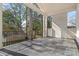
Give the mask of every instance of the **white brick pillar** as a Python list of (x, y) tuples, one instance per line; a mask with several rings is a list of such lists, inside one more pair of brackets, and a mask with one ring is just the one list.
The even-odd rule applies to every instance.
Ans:
[(47, 37), (47, 16), (44, 15), (43, 18), (43, 37)]
[(77, 14), (76, 25), (76, 39), (79, 45), (79, 4), (77, 4)]
[(0, 49), (2, 46), (2, 39), (3, 41), (2, 32), (2, 15), (1, 4), (0, 5)]

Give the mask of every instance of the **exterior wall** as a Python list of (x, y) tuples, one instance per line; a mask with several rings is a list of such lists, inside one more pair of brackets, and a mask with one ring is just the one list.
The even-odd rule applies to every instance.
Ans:
[(76, 37), (76, 27), (71, 27), (73, 28), (67, 28), (67, 34), (69, 34), (68, 38), (72, 38), (75, 39)]
[(48, 37), (52, 37), (52, 28), (48, 28), (47, 31), (47, 35)]
[[(52, 21), (52, 31), (53, 29), (52, 34), (53, 32), (52, 37), (56, 37), (61, 38), (61, 29), (57, 26), (59, 25), (55, 25), (57, 24)], [(56, 21), (56, 20), (55, 19), (55, 21)]]
[(55, 35), (52, 35), (59, 38), (66, 38), (67, 36), (67, 19), (66, 12), (63, 13), (54, 15), (53, 17), (52, 26), (53, 31), (54, 29), (53, 33), (55, 30)]
[(76, 37), (76, 27), (71, 28), (67, 28), (67, 16), (66, 15), (68, 14), (64, 13), (60, 13), (62, 14), (55, 15), (53, 18), (52, 25), (52, 34), (53, 32), (52, 37), (65, 38), (71, 38), (75, 39)]
[[(67, 28), (67, 38), (74, 39), (76, 38), (76, 27), (72, 27), (74, 28)], [(49, 30), (48, 28), (48, 34), (47, 32), (48, 36), (49, 37), (55, 37), (55, 31), (50, 28)]]
[(67, 29), (67, 34), (69, 35), (68, 38), (72, 38), (75, 39), (76, 37), (76, 27), (70, 27), (68, 28)]

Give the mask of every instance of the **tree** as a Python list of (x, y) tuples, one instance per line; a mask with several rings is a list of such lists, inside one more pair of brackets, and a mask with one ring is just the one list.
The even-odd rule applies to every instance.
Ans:
[(33, 31), (35, 32), (34, 39), (35, 37), (35, 36), (42, 33), (42, 24), (40, 20), (36, 19), (35, 18), (32, 22), (33, 26)]
[[(16, 27), (17, 27), (18, 30), (22, 32), (23, 32), (22, 27), (22, 23), (25, 19), (26, 21), (26, 6), (25, 8), (24, 4), (18, 3), (11, 3), (7, 5), (9, 6), (8, 10), (6, 6), (5, 9), (5, 10), (3, 14), (3, 17), (6, 23), (7, 21), (8, 25), (10, 23)], [(5, 6), (5, 5), (4, 4), (4, 6)]]
[(11, 10), (6, 10), (4, 11), (3, 12), (3, 31), (17, 31), (16, 27), (17, 28), (15, 24), (14, 26), (14, 20), (13, 22), (14, 18), (11, 12), (9, 11)]

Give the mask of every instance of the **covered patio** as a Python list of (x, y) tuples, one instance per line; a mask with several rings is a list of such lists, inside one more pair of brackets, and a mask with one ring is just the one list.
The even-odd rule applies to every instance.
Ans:
[[(75, 56), (73, 55), (78, 56), (79, 54), (79, 50), (78, 52), (79, 46), (79, 16), (78, 18), (79, 14), (78, 15), (79, 11), (79, 4), (71, 3), (54, 3), (56, 4), (52, 3), (27, 3), (23, 5), (27, 6), (26, 7), (27, 11), (26, 10), (27, 15), (26, 16), (27, 20), (26, 21), (25, 28), (23, 28), (24, 32), (24, 33), (19, 31), (18, 34), (11, 32), (12, 33), (19, 37), (21, 40), (21, 38), (24, 39), (17, 43), (13, 43), (12, 45), (12, 41), (13, 41), (17, 40), (12, 36), (10, 36), (14, 38), (10, 39), (12, 38), (7, 38), (5, 37), (4, 39), (4, 34), (2, 33), (6, 30), (2, 30), (4, 29), (3, 24), (3, 10), (4, 12), (3, 8), (0, 7), (0, 55), (3, 56), (63, 56), (61, 55), (68, 56)], [(67, 23), (68, 19), (68, 15), (67, 17), (68, 12), (72, 12), (70, 11), (75, 11), (76, 13), (76, 18), (75, 16), (76, 20), (75, 18), (76, 24), (74, 25), (69, 26), (67, 25), (68, 21)], [(38, 28), (37, 32), (37, 33), (34, 32), (35, 28), (36, 27), (32, 28), (34, 27), (32, 26), (37, 24), (33, 24), (33, 20), (35, 19), (40, 19), (40, 24), (41, 22), (42, 26), (41, 25), (38, 25), (38, 27), (37, 27), (36, 28)], [(37, 15), (39, 14), (39, 17), (32, 15), (35, 14), (31, 12), (35, 12), (39, 13)], [(4, 42), (8, 42), (8, 45), (3, 46)], [(41, 29), (40, 31), (39, 28), (39, 27), (40, 26)], [(1, 4), (0, 4), (1, 7), (3, 5)], [(35, 36), (34, 36), (35, 34), (37, 35)], [(49, 21), (50, 19), (50, 23)]]
[(29, 47), (30, 42), (26, 41), (25, 41), (18, 43), (14, 44), (4, 47), (2, 47), (4, 48), (0, 50), (0, 55), (2, 56), (6, 55), (4, 56), (78, 56), (79, 54), (77, 47), (74, 40), (64, 39), (65, 40), (61, 39), (63, 40), (60, 39), (59, 41), (59, 38), (39, 38), (41, 39), (32, 41), (32, 47)]

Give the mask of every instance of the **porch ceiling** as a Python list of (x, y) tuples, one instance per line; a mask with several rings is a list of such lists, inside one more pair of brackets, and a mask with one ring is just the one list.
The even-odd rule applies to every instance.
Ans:
[(37, 4), (41, 10), (42, 11), (46, 14), (48, 15), (52, 15), (57, 14), (63, 12), (72, 11), (70, 10), (75, 10), (76, 8), (76, 4), (74, 3), (37, 3)]

